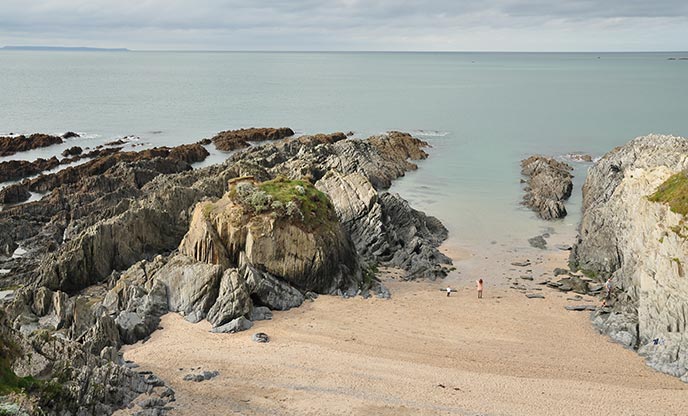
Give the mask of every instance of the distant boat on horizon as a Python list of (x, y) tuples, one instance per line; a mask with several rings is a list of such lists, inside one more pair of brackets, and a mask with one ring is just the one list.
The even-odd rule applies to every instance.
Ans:
[(9, 45), (1, 48), (0, 49), (5, 50), (33, 51), (74, 51), (97, 52), (126, 52), (131, 50), (124, 48), (108, 48), (86, 47), (75, 47), (53, 46), (13, 46)]

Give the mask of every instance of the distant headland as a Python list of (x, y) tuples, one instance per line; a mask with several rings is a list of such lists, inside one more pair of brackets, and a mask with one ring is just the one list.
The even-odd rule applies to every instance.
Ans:
[(5, 46), (0, 49), (5, 50), (32, 51), (74, 51), (97, 52), (120, 52), (131, 51), (126, 48), (107, 48), (85, 47), (74, 47), (52, 46)]

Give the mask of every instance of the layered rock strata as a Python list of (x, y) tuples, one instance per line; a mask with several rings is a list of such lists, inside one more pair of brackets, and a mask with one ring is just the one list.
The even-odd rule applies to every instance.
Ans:
[(686, 333), (688, 318), (688, 285), (684, 268), (688, 261), (688, 249), (685, 213), (680, 204), (688, 190), (683, 172), (688, 168), (688, 139), (670, 136), (651, 135), (638, 138), (608, 153), (591, 168), (583, 188), (583, 213), (578, 239), (571, 253), (571, 268), (578, 269), (602, 281), (611, 276), (613, 285), (611, 300), (607, 301), (608, 306), (594, 314), (594, 323), (612, 338), (646, 357), (650, 366), (688, 381), (688, 339)]

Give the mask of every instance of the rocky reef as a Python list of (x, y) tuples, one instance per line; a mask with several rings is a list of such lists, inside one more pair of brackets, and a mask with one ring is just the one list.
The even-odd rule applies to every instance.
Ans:
[[(135, 364), (123, 362), (117, 348), (146, 338), (158, 328), (160, 317), (169, 312), (179, 313), (192, 322), (208, 319), (215, 332), (232, 332), (249, 328), (252, 320), (268, 318), (271, 310), (287, 310), (321, 294), (389, 297), (389, 293), (374, 275), (377, 266), (394, 266), (406, 271), (406, 279), (443, 277), (451, 261), (436, 249), (448, 233), (438, 220), (413, 209), (400, 197), (385, 191), (394, 179), (417, 167), (412, 160), (427, 158), (426, 143), (404, 133), (392, 132), (365, 140), (349, 139), (342, 133), (284, 139), (241, 150), (221, 164), (195, 170), (189, 164), (208, 155), (200, 144), (113, 154), (6, 188), (46, 193), (41, 200), (4, 208), (0, 213), (0, 268), (10, 271), (0, 275), (2, 329), (15, 347), (5, 356), (3, 371), (19, 381), (8, 388), (28, 392), (30, 405), (46, 414), (106, 414), (134, 402), (142, 414), (164, 414), (175, 394), (153, 375), (135, 370)], [(55, 392), (48, 404), (46, 389)], [(25, 387), (35, 379), (36, 389)]]
[(688, 139), (662, 135), (650, 135), (637, 138), (625, 145), (612, 150), (590, 168), (583, 190), (583, 212), (578, 239), (571, 253), (571, 266), (600, 281), (611, 276), (613, 285), (612, 295), (606, 306), (598, 310), (592, 317), (596, 326), (626, 347), (634, 349), (647, 358), (648, 364), (660, 371), (679, 377), (688, 383), (688, 339), (686, 333), (688, 318), (688, 285), (685, 268), (688, 261), (688, 225), (686, 221), (688, 194), (688, 181), (685, 172), (688, 167)]
[(249, 147), (251, 142), (261, 142), (271, 140), (280, 140), (294, 135), (294, 132), (291, 128), (252, 128), (219, 132), (211, 140), (215, 145), (218, 150), (227, 151), (231, 151)]
[(37, 133), (29, 136), (22, 135), (16, 136), (8, 136), (0, 137), (0, 156), (10, 156), (15, 154), (15, 153), (53, 145), (63, 143), (63, 137)]
[(555, 159), (542, 156), (531, 156), (521, 162), (522, 173), (526, 178), (525, 194), (522, 203), (533, 210), (542, 219), (548, 220), (566, 217), (567, 213), (564, 203), (571, 195), (573, 186), (572, 181), (571, 166)]

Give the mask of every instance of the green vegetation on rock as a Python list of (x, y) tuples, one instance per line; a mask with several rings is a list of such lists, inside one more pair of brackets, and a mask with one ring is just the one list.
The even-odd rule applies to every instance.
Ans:
[[(337, 216), (333, 206), (327, 195), (317, 189), (308, 181), (292, 180), (282, 177), (254, 185), (249, 182), (242, 182), (237, 184), (231, 189), (229, 194), (230, 198), (257, 213), (273, 213), (278, 217), (290, 218), (297, 224), (302, 226), (311, 231), (337, 222)], [(208, 210), (208, 215), (212, 211), (212, 207), (204, 207), (204, 215)]]
[(654, 194), (650, 195), (648, 199), (653, 202), (668, 204), (671, 210), (676, 213), (684, 216), (688, 214), (688, 177), (685, 172), (680, 172), (670, 177), (662, 184), (658, 187)]
[(11, 368), (11, 361), (19, 352), (18, 348), (11, 339), (5, 336), (5, 334), (1, 334), (0, 341), (0, 396), (11, 392), (15, 392), (28, 387), (32, 384), (32, 380), (18, 377), (14, 373)]

